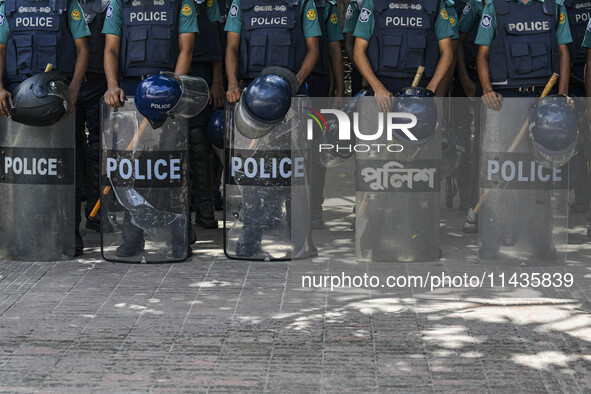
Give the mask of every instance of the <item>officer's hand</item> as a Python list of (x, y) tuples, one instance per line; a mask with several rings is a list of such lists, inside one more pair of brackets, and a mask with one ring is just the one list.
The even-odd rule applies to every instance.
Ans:
[(225, 100), (225, 96), (223, 88), (223, 84), (220, 82), (213, 82), (211, 87), (210, 94), (210, 103), (213, 103), (214, 108), (221, 108), (224, 106)]
[(109, 87), (107, 91), (105, 92), (104, 97), (105, 103), (111, 107), (116, 108), (120, 107), (121, 103), (125, 101), (125, 94), (123, 90), (117, 86), (115, 87)]
[(237, 86), (231, 86), (226, 93), (226, 97), (229, 102), (232, 103), (238, 102), (240, 98), (241, 94), (241, 89)]
[(79, 92), (79, 86), (74, 86), (74, 84), (70, 84), (68, 91), (69, 95), (69, 107), (66, 116), (68, 116), (75, 110), (75, 106), (77, 101), (77, 97)]
[(492, 90), (490, 90), (482, 94), (482, 100), (487, 107), (491, 109), (496, 111), (500, 111), (501, 107), (501, 103), (502, 95), (501, 95), (497, 93)]
[(391, 105), (392, 93), (383, 86), (379, 88), (374, 90), (374, 94), (376, 98), (377, 104), (380, 111), (385, 113), (389, 111)]
[(0, 88), (0, 115), (3, 117), (7, 117), (10, 115), (11, 103), (11, 96), (9, 92), (3, 88)]
[(465, 76), (465, 77), (460, 78), (460, 82), (464, 91), (466, 97), (474, 98), (476, 93), (476, 83), (469, 78), (469, 77)]

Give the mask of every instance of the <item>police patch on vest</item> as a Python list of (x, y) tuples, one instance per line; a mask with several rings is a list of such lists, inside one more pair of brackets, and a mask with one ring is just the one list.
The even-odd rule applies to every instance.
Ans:
[(332, 24), (337, 24), (338, 22), (338, 18), (336, 14), (337, 13), (333, 13), (331, 16), (330, 20)]
[(314, 21), (316, 18), (316, 13), (313, 9), (309, 9), (307, 12), (306, 16), (310, 21)]
[(77, 9), (75, 9), (71, 14), (72, 18), (77, 21), (79, 21), (81, 18), (81, 12)]
[(113, 7), (110, 5), (109, 5), (106, 12), (106, 18), (108, 19), (112, 18), (113, 12)]
[(446, 9), (445, 8), (441, 10), (440, 14), (443, 19), (446, 20), (448, 19), (448, 14)]
[(486, 14), (483, 14), (482, 18), (481, 25), (483, 28), (490, 28), (492, 23), (492, 17)]
[(185, 5), (182, 9), (181, 11), (183, 15), (187, 16), (191, 15), (191, 7), (189, 5)]
[(360, 22), (364, 23), (368, 22), (370, 16), (372, 12), (369, 10), (365, 8), (363, 8), (360, 13), (359, 20)]
[(561, 24), (565, 23), (566, 19), (566, 18), (565, 14), (561, 12), (560, 15), (559, 19), (559, 23)]
[(236, 4), (232, 4), (232, 5), (229, 12), (229, 16), (233, 18), (235, 18), (237, 16), (238, 12), (238, 6)]
[(470, 4), (468, 3), (467, 2), (463, 10), (463, 14), (466, 14), (470, 12), (471, 8)]
[(351, 19), (353, 15), (353, 10), (351, 6), (350, 5), (347, 9), (345, 17), (347, 20)]

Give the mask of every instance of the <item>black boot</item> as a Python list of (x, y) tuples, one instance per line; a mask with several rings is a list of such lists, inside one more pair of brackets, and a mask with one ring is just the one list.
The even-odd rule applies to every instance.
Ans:
[(218, 223), (215, 217), (212, 188), (213, 188), (213, 165), (214, 153), (212, 145), (207, 136), (205, 129), (201, 127), (197, 127), (190, 130), (190, 159), (192, 175), (192, 187), (195, 192), (195, 223), (204, 228), (218, 228)]
[(144, 250), (145, 242), (142, 229), (136, 226), (131, 223), (131, 216), (126, 211), (122, 226), (122, 233), (123, 243), (116, 249), (116, 256), (121, 257), (130, 257), (139, 254)]
[(237, 243), (236, 250), (236, 255), (243, 257), (249, 257), (260, 256), (264, 253), (261, 247), (262, 233), (262, 229), (258, 226), (249, 225), (245, 225), (243, 229), (243, 233), (239, 239)]

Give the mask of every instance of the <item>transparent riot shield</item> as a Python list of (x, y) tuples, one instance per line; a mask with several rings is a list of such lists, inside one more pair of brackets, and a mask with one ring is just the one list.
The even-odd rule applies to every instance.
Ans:
[(0, 259), (43, 261), (69, 259), (73, 257), (75, 249), (75, 116), (72, 115), (49, 127), (33, 127), (14, 122), (9, 118), (0, 119), (0, 235)]
[(309, 193), (308, 183), (310, 160), (309, 144), (306, 138), (305, 125), (298, 116), (307, 98), (297, 97), (292, 100), (292, 108), (286, 121), (261, 138), (252, 139), (244, 136), (238, 131), (234, 119), (236, 105), (227, 105), (226, 110), (225, 168), (224, 193), (225, 202), (224, 217), (224, 252), (230, 258), (253, 260), (280, 260), (308, 258), (316, 251), (311, 240)]
[[(441, 132), (437, 126), (430, 139), (423, 144), (411, 144), (395, 138), (388, 139), (388, 120), (385, 114), (380, 112), (373, 97), (360, 99), (358, 109), (359, 131), (365, 135), (377, 134), (378, 138), (371, 140), (357, 139), (354, 146), (356, 163), (356, 198), (355, 247), (357, 259), (364, 261), (403, 262), (433, 261), (439, 258), (440, 181), (441, 141)], [(382, 134), (378, 133), (380, 123), (383, 127)]]
[(492, 261), (496, 263), (513, 265), (521, 263), (546, 265), (564, 263), (566, 259), (567, 231), (568, 227), (568, 165), (558, 168), (546, 168), (536, 163), (531, 151), (531, 143), (527, 133), (530, 109), (536, 98), (503, 98), (501, 112), (496, 112), (482, 105), (482, 122), (480, 172), (480, 201), (478, 207), (479, 239), (480, 243), (479, 256), (482, 261)]
[(182, 261), (188, 257), (189, 211), (188, 166), (188, 120), (177, 118), (168, 118), (162, 127), (155, 129), (137, 112), (133, 99), (127, 99), (123, 107), (114, 109), (102, 102), (101, 201), (101, 225), (110, 222), (115, 227), (113, 232), (101, 231), (101, 249), (103, 257), (108, 261), (149, 263)]

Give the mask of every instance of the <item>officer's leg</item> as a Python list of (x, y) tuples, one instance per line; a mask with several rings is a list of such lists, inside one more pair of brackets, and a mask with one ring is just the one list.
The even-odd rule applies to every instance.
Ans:
[(192, 185), (196, 195), (196, 214), (195, 219), (196, 223), (205, 228), (218, 228), (218, 223), (215, 216), (212, 191), (213, 185), (213, 169), (214, 151), (206, 131), (204, 127), (195, 127), (190, 130), (190, 157), (192, 176)]
[(217, 155), (214, 155), (213, 162), (213, 181), (214, 179), (212, 190), (213, 192), (214, 208), (216, 211), (223, 210), (223, 199), (221, 189), (221, 183), (223, 171), (223, 163)]
[(243, 196), (240, 214), (240, 217), (243, 223), (243, 231), (237, 243), (236, 252), (237, 256), (254, 256), (262, 254), (261, 243), (265, 223), (269, 220), (268, 216), (269, 212), (276, 210), (266, 205), (270, 202), (268, 187), (245, 186), (243, 189)]
[(122, 227), (122, 235), (123, 243), (116, 249), (116, 256), (121, 257), (131, 257), (143, 251), (145, 243), (142, 229), (134, 225), (131, 221), (131, 216), (129, 212), (125, 211)]
[(85, 119), (86, 119), (83, 108), (83, 104), (78, 104), (76, 107), (76, 124), (75, 128), (76, 156), (76, 168), (75, 191), (75, 252), (74, 256), (80, 256), (83, 252), (84, 244), (79, 229), (81, 222), (81, 206), (83, 183), (85, 175), (87, 151), (85, 128)]

